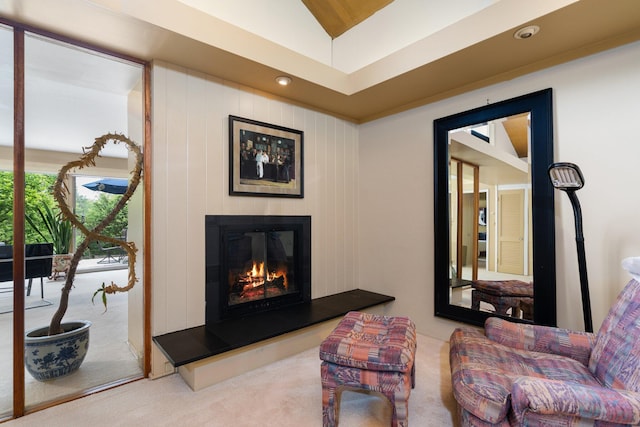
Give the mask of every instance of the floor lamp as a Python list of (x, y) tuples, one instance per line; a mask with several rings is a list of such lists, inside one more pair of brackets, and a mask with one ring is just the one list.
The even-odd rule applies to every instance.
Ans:
[(584, 322), (586, 332), (593, 332), (588, 282), (587, 275), (584, 241), (582, 229), (582, 217), (580, 204), (575, 192), (583, 187), (584, 183), (584, 178), (578, 166), (573, 163), (555, 163), (549, 166), (548, 171), (553, 187), (566, 192), (573, 206), (575, 222), (577, 251), (582, 299)]

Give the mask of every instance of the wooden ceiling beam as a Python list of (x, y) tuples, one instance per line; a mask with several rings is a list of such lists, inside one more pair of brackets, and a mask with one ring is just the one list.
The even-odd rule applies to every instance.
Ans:
[(309, 10), (327, 33), (334, 39), (369, 17), (392, 2), (394, 0), (302, 0), (303, 3)]

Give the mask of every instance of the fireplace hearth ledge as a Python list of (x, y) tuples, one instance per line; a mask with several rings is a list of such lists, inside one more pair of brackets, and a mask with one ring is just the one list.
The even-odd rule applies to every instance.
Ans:
[(394, 301), (395, 297), (359, 289), (357, 289), (311, 300), (311, 302), (253, 315), (238, 319), (224, 320), (207, 329), (204, 325), (153, 337), (153, 341), (167, 359), (177, 370), (194, 391), (231, 377), (303, 351), (319, 344), (347, 312), (354, 310), (365, 310)]

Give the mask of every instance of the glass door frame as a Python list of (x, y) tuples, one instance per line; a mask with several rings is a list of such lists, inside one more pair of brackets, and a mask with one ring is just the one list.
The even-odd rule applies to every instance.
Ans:
[[(14, 47), (14, 97), (13, 172), (14, 182), (13, 229), (14, 233), (13, 292), (14, 315), (13, 324), (13, 418), (21, 417), (27, 413), (25, 409), (25, 375), (24, 358), (25, 307), (24, 285), (25, 203), (25, 84), (25, 33), (28, 32), (141, 65), (143, 69), (143, 111), (144, 129), (143, 154), (144, 158), (143, 177), (151, 177), (151, 67), (149, 62), (45, 31), (9, 20), (0, 17), (0, 23), (13, 29)], [(143, 337), (142, 374), (148, 379), (151, 369), (151, 256), (151, 236), (150, 232), (151, 216), (151, 179), (143, 179), (144, 198), (143, 205), (143, 254), (142, 261), (143, 277), (142, 281), (143, 293)], [(34, 409), (29, 412), (38, 410), (109, 388), (108, 384), (103, 387), (79, 392), (58, 401)], [(123, 384), (119, 382), (113, 386)]]

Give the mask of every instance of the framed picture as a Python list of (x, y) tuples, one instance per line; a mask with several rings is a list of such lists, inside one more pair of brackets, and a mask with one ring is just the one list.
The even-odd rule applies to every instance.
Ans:
[(296, 130), (229, 115), (229, 124), (230, 163), (229, 172), (229, 194), (236, 196), (259, 196), (304, 198), (303, 167), (303, 131)]

